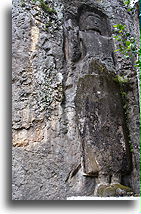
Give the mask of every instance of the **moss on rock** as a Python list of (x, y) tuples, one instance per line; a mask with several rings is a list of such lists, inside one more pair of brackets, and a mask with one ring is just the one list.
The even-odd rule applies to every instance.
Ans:
[(120, 184), (103, 184), (99, 186), (97, 192), (97, 196), (102, 197), (114, 197), (125, 196), (129, 196), (133, 194), (133, 193), (130, 187), (125, 186)]
[(127, 192), (131, 192), (131, 188), (130, 187), (119, 184), (111, 184), (112, 187), (116, 189), (120, 188), (121, 189)]

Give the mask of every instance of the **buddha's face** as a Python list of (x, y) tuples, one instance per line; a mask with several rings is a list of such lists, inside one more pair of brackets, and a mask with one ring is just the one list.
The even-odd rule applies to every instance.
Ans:
[(92, 32), (99, 35), (104, 36), (108, 36), (109, 34), (107, 20), (103, 17), (100, 16), (100, 15), (93, 12), (88, 12), (88, 11), (84, 13), (80, 16), (79, 22), (80, 30), (86, 32)]
[(109, 25), (108, 25), (106, 16), (102, 16), (102, 14), (94, 13), (96, 12), (86, 11), (85, 13), (85, 11), (80, 15), (79, 19), (79, 23), (80, 35), (82, 42), (83, 50), (85, 51), (85, 55), (87, 55), (91, 57), (98, 57), (103, 61), (107, 60), (113, 63), (113, 59), (112, 52), (113, 54), (112, 41), (110, 35)]

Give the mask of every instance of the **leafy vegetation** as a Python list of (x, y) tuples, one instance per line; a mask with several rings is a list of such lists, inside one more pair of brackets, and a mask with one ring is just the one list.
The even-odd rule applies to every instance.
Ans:
[(134, 9), (134, 7), (131, 7), (131, 0), (123, 0), (123, 3), (125, 7), (126, 7), (128, 12), (135, 10)]
[(40, 7), (41, 7), (44, 12), (51, 14), (56, 13), (56, 12), (53, 8), (49, 7), (49, 5), (43, 0), (31, 0), (35, 3), (38, 2)]
[(113, 37), (118, 41), (118, 46), (120, 47), (116, 50), (114, 51), (116, 52), (118, 51), (123, 54), (123, 57), (129, 59), (129, 58), (131, 59), (134, 66), (135, 67), (139, 67), (141, 66), (141, 62), (140, 62), (139, 58), (141, 54), (141, 49), (139, 48), (137, 48), (137, 43), (135, 37), (128, 32), (126, 25), (118, 24), (113, 26), (115, 30), (115, 34), (117, 34)]
[(20, 5), (21, 3), (21, 7), (25, 7), (26, 5), (24, 0), (21, 0)]
[(116, 75), (116, 77), (112, 79), (116, 82), (117, 82), (121, 84), (128, 83), (129, 81), (129, 79), (125, 78), (125, 77), (120, 75)]
[(57, 14), (56, 10), (55, 10), (52, 2), (48, 3), (48, 1), (44, 0), (32, 0), (32, 2), (37, 11), (40, 7), (41, 8), (40, 13), (38, 10), (40, 18), (42, 21), (43, 24), (44, 22), (44, 27), (41, 29), (43, 29), (47, 32), (49, 33), (50, 32), (55, 30), (56, 29), (57, 29), (55, 22), (57, 22)]
[[(126, 25), (120, 24), (118, 24), (113, 26), (115, 30), (115, 34), (114, 38), (118, 41), (118, 45), (119, 47), (115, 52), (119, 51), (123, 56), (125, 58), (131, 59), (133, 66), (136, 67), (141, 68), (141, 59), (140, 61), (141, 53), (141, 48), (139, 48), (137, 47), (137, 43), (135, 37), (129, 33)], [(135, 7), (131, 6), (131, 0), (123, 0), (123, 4), (125, 8), (126, 8), (128, 12), (130, 12), (134, 13), (135, 11)], [(140, 15), (140, 24), (141, 22), (141, 13)], [(141, 6), (141, 1), (140, 4)]]

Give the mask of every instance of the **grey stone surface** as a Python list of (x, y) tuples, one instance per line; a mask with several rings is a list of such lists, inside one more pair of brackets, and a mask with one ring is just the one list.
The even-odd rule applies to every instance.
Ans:
[[(76, 94), (76, 109), (78, 120), (78, 126), (80, 130), (80, 134), (82, 138), (84, 162), (85, 173), (92, 175), (98, 173), (104, 176), (109, 176), (110, 179), (114, 175), (119, 177), (119, 174), (125, 174), (129, 173), (131, 169), (130, 150), (128, 144), (128, 137), (126, 131), (126, 125), (124, 121), (124, 115), (121, 102), (120, 91), (118, 84), (114, 82), (113, 77), (107, 73), (108, 72), (104, 69), (98, 67), (95, 61), (92, 67), (93, 69), (91, 74), (85, 76), (79, 80), (78, 87)], [(95, 162), (97, 162), (97, 166), (95, 166)]]
[[(137, 76), (133, 75), (131, 62), (126, 60), (118, 53), (114, 53), (114, 49), (117, 49), (117, 43), (112, 39), (113, 30), (112, 25), (119, 23), (126, 24), (130, 32), (137, 35), (137, 31), (134, 31), (133, 17), (123, 6), (122, 1), (113, 0), (109, 1), (105, 0), (74, 1), (56, 0), (48, 1), (48, 9), (44, 9), (39, 2), (34, 2), (27, 0), (13, 0), (12, 19), (12, 89), (13, 99), (12, 111), (13, 151), (12, 155), (13, 159), (12, 164), (12, 200), (65, 200), (69, 197), (74, 196), (93, 196), (99, 183), (101, 184), (120, 183), (131, 188), (133, 192), (139, 194), (139, 112)], [(121, 85), (115, 82), (116, 74), (127, 76), (129, 80), (128, 84)], [(123, 99), (121, 95), (121, 90), (127, 93), (126, 99), (129, 108), (123, 109)], [(129, 151), (131, 142), (133, 146), (133, 152)], [(118, 189), (116, 194), (123, 194), (122, 190)]]

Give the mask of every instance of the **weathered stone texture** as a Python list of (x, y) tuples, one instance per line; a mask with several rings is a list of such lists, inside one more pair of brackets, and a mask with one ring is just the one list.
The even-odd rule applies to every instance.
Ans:
[(84, 149), (84, 162), (86, 174), (93, 175), (93, 170), (95, 173), (95, 166), (94, 171), (92, 166), (94, 162), (93, 158), (95, 156), (99, 165), (99, 168), (97, 172), (104, 174), (106, 176), (112, 177), (113, 174), (127, 174), (130, 170), (130, 158), (128, 144), (128, 137), (126, 131), (126, 126), (124, 120), (124, 114), (123, 112), (120, 94), (119, 85), (115, 83), (112, 76), (108, 75), (105, 69), (101, 71), (96, 71), (95, 68), (96, 61), (93, 65), (93, 74), (84, 76), (79, 82), (77, 91), (76, 100), (76, 110), (78, 119), (78, 123), (80, 127), (80, 133), (82, 137), (82, 142)]
[[(130, 32), (134, 34), (132, 15), (126, 11), (121, 1), (94, 0), (84, 1), (69, 1), (53, 0), (47, 1), (48, 7), (45, 11), (37, 1), (36, 3), (26, 0), (13, 0), (12, 24), (12, 71), (13, 102), (12, 111), (13, 149), (12, 176), (13, 200), (64, 200), (68, 197), (73, 196), (85, 196), (97, 194), (97, 185), (102, 184), (111, 185), (114, 183), (122, 184), (131, 188), (134, 193), (139, 193), (139, 117), (138, 88), (137, 79), (132, 70), (132, 66), (131, 62), (126, 60), (118, 53), (115, 54), (113, 50), (117, 48), (117, 43), (112, 39), (113, 30), (112, 25), (119, 23), (126, 24)], [(122, 85), (115, 81), (117, 75), (124, 74), (130, 81), (126, 84)], [(126, 99), (128, 103), (126, 110), (123, 107), (124, 104), (122, 96), (122, 92), (126, 93)], [(133, 146), (133, 152), (129, 151), (131, 142)], [(123, 190), (119, 189), (117, 194), (122, 195)]]

